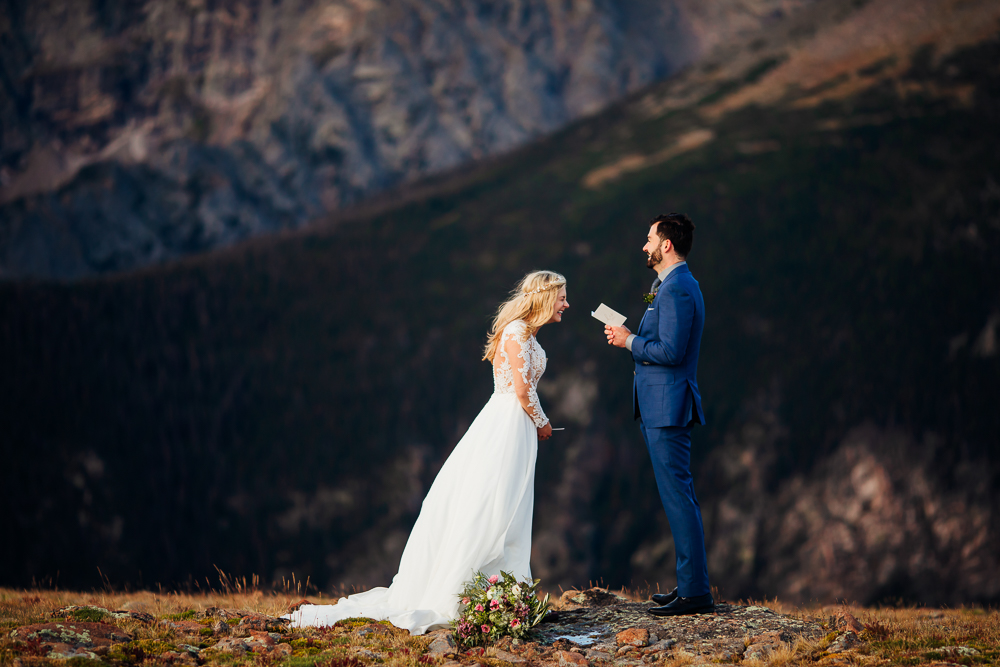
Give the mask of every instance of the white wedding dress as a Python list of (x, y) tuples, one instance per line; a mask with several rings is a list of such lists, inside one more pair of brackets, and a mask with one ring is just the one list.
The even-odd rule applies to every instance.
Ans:
[[(347, 618), (358, 617), (386, 620), (417, 635), (435, 627), (446, 626), (459, 615), (459, 594), (476, 571), (497, 575), (502, 569), (520, 579), (530, 579), (530, 554), (535, 464), (537, 452), (537, 430), (548, 422), (538, 401), (536, 386), (546, 367), (546, 355), (521, 319), (505, 326), (494, 362), (494, 393), (446, 461), (429, 490), (403, 552), (398, 571), (388, 588), (381, 587), (340, 599), (336, 605), (305, 605), (285, 617), (292, 619), (292, 626), (326, 626)], [(527, 388), (530, 416), (522, 406), (516, 394), (517, 387)]]

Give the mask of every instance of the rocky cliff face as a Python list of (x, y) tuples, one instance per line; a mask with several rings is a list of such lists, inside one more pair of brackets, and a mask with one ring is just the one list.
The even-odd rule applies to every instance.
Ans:
[(121, 270), (225, 244), (263, 232), (298, 227), (321, 214), (350, 205), (382, 189), (517, 147), (671, 73), (719, 41), (781, 16), (802, 2), (786, 0), (678, 2), (607, 0), (600, 2), (432, 0), (341, 0), (129, 2), (84, 3), (10, 1), (0, 18), (2, 60), (0, 168), (0, 276), (74, 277), (90, 273)]

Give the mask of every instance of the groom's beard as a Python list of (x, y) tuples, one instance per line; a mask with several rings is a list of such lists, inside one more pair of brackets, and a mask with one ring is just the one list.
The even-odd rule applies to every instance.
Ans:
[(653, 268), (662, 261), (663, 257), (661, 252), (657, 249), (654, 253), (650, 254), (647, 259), (647, 268), (656, 270)]

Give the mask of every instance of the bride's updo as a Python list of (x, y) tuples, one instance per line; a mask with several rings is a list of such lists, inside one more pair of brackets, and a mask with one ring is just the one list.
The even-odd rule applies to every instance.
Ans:
[(507, 325), (516, 320), (524, 320), (528, 326), (528, 335), (532, 335), (550, 319), (561, 287), (566, 285), (566, 278), (560, 274), (551, 271), (541, 270), (529, 273), (522, 279), (512, 292), (510, 297), (499, 307), (492, 324), (486, 345), (483, 359), (492, 362), (500, 342), (500, 336)]

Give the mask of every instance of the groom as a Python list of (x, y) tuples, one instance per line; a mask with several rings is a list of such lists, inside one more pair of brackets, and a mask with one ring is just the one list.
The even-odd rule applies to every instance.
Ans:
[(648, 610), (657, 617), (711, 612), (715, 608), (709, 585), (702, 520), (690, 470), (691, 428), (694, 423), (705, 424), (696, 375), (705, 312), (702, 294), (685, 261), (693, 242), (694, 225), (685, 214), (673, 213), (656, 217), (652, 222), (643, 251), (647, 254), (647, 266), (658, 274), (651, 287), (651, 301), (635, 335), (625, 327), (605, 326), (609, 344), (629, 349), (635, 362), (633, 394), (634, 413), (650, 454), (660, 497), (669, 522), (676, 549), (677, 587), (669, 593), (652, 595), (652, 600), (659, 605)]

